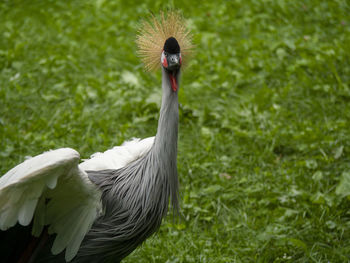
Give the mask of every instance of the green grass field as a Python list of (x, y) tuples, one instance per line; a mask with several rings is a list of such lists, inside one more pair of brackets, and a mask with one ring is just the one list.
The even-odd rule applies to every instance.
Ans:
[(84, 159), (97, 151), (103, 151), (130, 138), (154, 136), (156, 130), (161, 96), (160, 73), (154, 74), (146, 73), (136, 53), (135, 37), (140, 19), (169, 8), (180, 9), (193, 33), (196, 47), (192, 60), (184, 71), (180, 93), (180, 121), (178, 167), (180, 176), (182, 218), (177, 223), (169, 215), (158, 232), (123, 262), (158, 263), (202, 262), (350, 262), (350, 2), (346, 0), (310, 1), (273, 0), (197, 1), (120, 1), (90, 0), (84, 1), (2, 0), (0, 7), (0, 175), (25, 159), (49, 149), (68, 147), (78, 150)]

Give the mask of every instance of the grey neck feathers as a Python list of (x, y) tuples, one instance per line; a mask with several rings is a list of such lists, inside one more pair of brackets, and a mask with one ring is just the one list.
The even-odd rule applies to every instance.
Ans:
[[(161, 171), (160, 175), (165, 176), (168, 183), (169, 191), (173, 208), (177, 211), (178, 209), (178, 187), (177, 164), (177, 151), (178, 129), (179, 112), (178, 111), (178, 90), (174, 92), (171, 87), (169, 76), (165, 69), (162, 67), (162, 85), (163, 93), (157, 132), (152, 150), (152, 153), (157, 160)], [(181, 72), (179, 71), (176, 78), (179, 90), (179, 86), (180, 76)]]
[(178, 127), (178, 93), (173, 91), (171, 87), (170, 81), (167, 73), (163, 68), (162, 81), (162, 87), (163, 91), (161, 108), (160, 111), (160, 115), (158, 123), (158, 127), (153, 148), (154, 153), (162, 155), (162, 159), (171, 161), (176, 160), (177, 147)]

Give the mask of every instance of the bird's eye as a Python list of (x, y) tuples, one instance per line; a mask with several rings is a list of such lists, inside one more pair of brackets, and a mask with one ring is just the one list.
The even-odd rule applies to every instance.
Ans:
[(164, 52), (165, 57), (168, 57), (168, 53), (166, 52)]

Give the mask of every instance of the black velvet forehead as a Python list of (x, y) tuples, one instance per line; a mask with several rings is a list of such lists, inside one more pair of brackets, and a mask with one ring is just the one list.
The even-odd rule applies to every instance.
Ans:
[(171, 54), (175, 54), (180, 53), (180, 47), (177, 40), (173, 37), (169, 37), (165, 42), (164, 47), (164, 51)]

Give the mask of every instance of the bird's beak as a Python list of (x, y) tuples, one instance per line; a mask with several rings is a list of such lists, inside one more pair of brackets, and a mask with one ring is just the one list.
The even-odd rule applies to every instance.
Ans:
[(181, 58), (180, 54), (170, 54), (167, 59), (168, 65), (167, 69), (171, 71), (179, 69), (181, 65)]
[(180, 53), (178, 54), (173, 54), (169, 55), (167, 59), (168, 65), (167, 69), (169, 72), (169, 76), (171, 84), (172, 89), (174, 92), (177, 91), (178, 87), (178, 85), (176, 77), (177, 73), (180, 68), (181, 64), (181, 57)]

